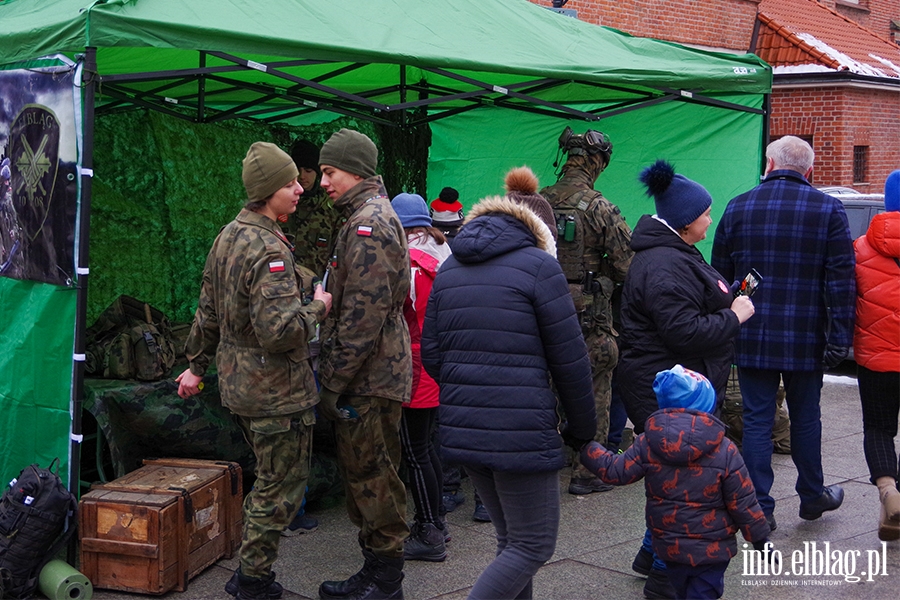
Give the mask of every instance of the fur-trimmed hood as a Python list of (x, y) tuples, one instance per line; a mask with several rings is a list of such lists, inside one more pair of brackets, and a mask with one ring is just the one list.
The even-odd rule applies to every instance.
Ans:
[(470, 210), (462, 228), (452, 242), (453, 254), (463, 263), (482, 262), (491, 258), (523, 247), (534, 246), (555, 257), (557, 251), (555, 242), (549, 228), (532, 210), (506, 197), (493, 196), (483, 199)]

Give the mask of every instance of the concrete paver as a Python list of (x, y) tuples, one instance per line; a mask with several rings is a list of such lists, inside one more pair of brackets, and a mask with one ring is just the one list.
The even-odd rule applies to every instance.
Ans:
[[(732, 560), (726, 575), (725, 599), (773, 599), (786, 600), (849, 597), (860, 600), (896, 598), (900, 575), (900, 541), (883, 545), (877, 538), (878, 494), (869, 481), (862, 448), (862, 421), (855, 379), (827, 376), (822, 399), (823, 429), (823, 461), (827, 485), (841, 483), (846, 494), (842, 508), (810, 523), (798, 517), (799, 499), (793, 488), (797, 474), (789, 456), (774, 455), (777, 529), (770, 538), (783, 556), (782, 570), (792, 570), (792, 554), (815, 548), (821, 551), (828, 542), (833, 564), (838, 561), (846, 572), (850, 566), (861, 580), (855, 583), (840, 575), (747, 575), (741, 553)], [(558, 600), (642, 598), (643, 579), (631, 571), (630, 565), (644, 532), (644, 485), (636, 484), (589, 496), (573, 496), (566, 493), (567, 470), (560, 473), (562, 506), (560, 532), (555, 554), (534, 578), (534, 598)], [(354, 530), (342, 505), (313, 513), (321, 524), (315, 532), (283, 540), (280, 556), (275, 566), (287, 600), (317, 598), (318, 584), (324, 579), (342, 579), (354, 573), (362, 564)], [(467, 501), (448, 515), (453, 538), (448, 547), (449, 557), (444, 563), (406, 562), (405, 597), (411, 600), (463, 600), (476, 579), (495, 554), (495, 543), (492, 525), (472, 522), (472, 489), (468, 479), (463, 482)], [(222, 590), (238, 561), (232, 559), (220, 561), (192, 580), (186, 593), (171, 592), (161, 597), (166, 600), (229, 598)], [(94, 600), (127, 600), (144, 596), (95, 589)], [(868, 556), (886, 559), (877, 576), (869, 576)], [(744, 540), (738, 535), (739, 551)]]

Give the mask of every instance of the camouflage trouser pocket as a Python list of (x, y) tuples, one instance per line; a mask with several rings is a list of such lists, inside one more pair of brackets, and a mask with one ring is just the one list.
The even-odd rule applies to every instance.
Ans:
[(284, 433), (290, 430), (291, 422), (291, 415), (286, 416), (268, 417), (262, 417), (248, 418), (249, 424), (249, 428), (251, 432), (266, 435), (271, 435), (280, 433)]
[(619, 351), (615, 339), (608, 335), (601, 333), (599, 334), (595, 333), (588, 336), (587, 342), (592, 371), (596, 373), (604, 371), (611, 371), (616, 366), (619, 356)]

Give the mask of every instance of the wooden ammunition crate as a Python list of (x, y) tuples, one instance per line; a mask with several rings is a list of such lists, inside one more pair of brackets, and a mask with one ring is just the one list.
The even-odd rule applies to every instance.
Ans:
[(170, 590), (185, 591), (190, 579), (222, 557), (230, 558), (240, 545), (242, 532), (242, 472), (238, 463), (174, 458), (145, 460), (144, 466), (112, 482), (93, 486), (81, 499), (79, 509), (79, 531), (81, 555), (81, 570), (94, 587), (150, 594), (162, 594)]

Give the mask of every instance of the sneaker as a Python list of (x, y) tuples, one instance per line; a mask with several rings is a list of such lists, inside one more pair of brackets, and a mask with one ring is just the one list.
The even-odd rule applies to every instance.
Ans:
[(770, 528), (770, 531), (773, 532), (777, 529), (777, 525), (776, 520), (774, 516), (774, 514), (769, 514), (765, 516), (767, 522)]
[(491, 522), (491, 518), (483, 503), (478, 502), (480, 503), (476, 503), (472, 518), (476, 522)]
[(285, 537), (291, 537), (315, 531), (317, 529), (318, 523), (317, 519), (309, 515), (304, 512), (296, 516), (288, 527), (281, 532), (281, 535)]
[(655, 569), (651, 568), (643, 590), (644, 599), (662, 599), (667, 600), (676, 598), (676, 592), (669, 580), (665, 570)]
[(444, 538), (444, 532), (431, 523), (413, 523), (410, 534), (404, 542), (403, 559), (408, 560), (418, 560), (430, 562), (443, 562), (447, 556)]
[(654, 561), (653, 558), (653, 553), (648, 551), (642, 546), (639, 550), (634, 559), (632, 565), (632, 570), (641, 575), (649, 576)]
[(824, 512), (835, 510), (841, 506), (844, 498), (844, 490), (838, 485), (833, 485), (824, 488), (823, 494), (816, 500), (805, 504), (801, 502), (799, 510), (799, 515), (801, 519), (808, 520), (815, 520), (821, 517)]
[(572, 478), (568, 488), (568, 493), (574, 495), (586, 495), (591, 493), (611, 491), (615, 487), (604, 482), (598, 478), (592, 478), (578, 479)]
[(465, 502), (465, 496), (457, 491), (456, 492), (446, 493), (442, 494), (442, 501), (444, 508), (447, 513), (452, 512), (461, 504)]

